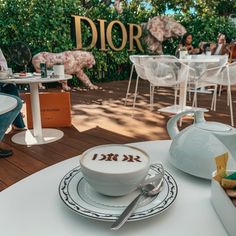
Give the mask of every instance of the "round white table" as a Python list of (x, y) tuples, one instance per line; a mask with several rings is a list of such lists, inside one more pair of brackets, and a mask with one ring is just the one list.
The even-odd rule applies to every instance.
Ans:
[(5, 83), (25, 84), (29, 84), (30, 88), (31, 104), (32, 113), (33, 129), (20, 132), (16, 134), (12, 137), (12, 142), (23, 145), (29, 145), (27, 146), (34, 145), (45, 144), (53, 142), (58, 140), (62, 138), (64, 134), (63, 132), (57, 129), (51, 129), (46, 128), (42, 129), (41, 118), (40, 108), (39, 91), (38, 86), (39, 88), (39, 83), (49, 83), (72, 79), (72, 75), (66, 75), (63, 77), (52, 77), (42, 78), (39, 76), (30, 76), (26, 78), (22, 77), (13, 78), (4, 80), (0, 80)]
[(210, 200), (210, 181), (200, 179), (184, 173), (176, 169), (167, 161), (169, 153), (169, 148), (172, 141), (166, 140), (161, 141), (153, 141), (137, 143), (131, 145), (141, 148), (151, 156), (152, 163), (162, 162), (165, 168), (175, 179), (178, 185), (178, 195), (174, 203), (165, 211), (148, 219), (135, 222), (128, 222), (118, 231), (111, 231), (110, 227), (112, 223), (93, 220), (82, 217), (66, 207), (60, 198), (58, 191), (59, 184), (64, 175), (79, 164), (79, 156), (72, 158), (49, 167), (30, 176), (9, 187), (0, 193), (0, 217), (1, 235), (8, 236), (24, 236), (28, 235), (39, 236), (50, 236), (54, 235), (59, 236), (81, 236), (85, 235), (92, 236), (108, 236), (117, 235), (122, 236), (126, 235), (131, 236), (154, 236), (158, 235), (175, 236), (197, 236), (201, 235), (212, 236), (226, 236), (227, 234), (212, 206)]
[(4, 114), (14, 109), (17, 105), (17, 100), (15, 98), (2, 94), (0, 94), (0, 115)]
[[(194, 108), (190, 106), (186, 106), (187, 88), (187, 82), (189, 81), (184, 81), (186, 82), (181, 83), (179, 87), (180, 91), (179, 94), (179, 104), (174, 105), (162, 108), (157, 111), (171, 113), (175, 114), (188, 110), (189, 110)], [(220, 61), (220, 57), (223, 57), (221, 56), (212, 56), (198, 55), (194, 55), (191, 57), (186, 58), (182, 59), (179, 59), (179, 61), (185, 64), (189, 64), (202, 63), (215, 63)], [(196, 107), (193, 109), (203, 109), (201, 108), (196, 108)]]

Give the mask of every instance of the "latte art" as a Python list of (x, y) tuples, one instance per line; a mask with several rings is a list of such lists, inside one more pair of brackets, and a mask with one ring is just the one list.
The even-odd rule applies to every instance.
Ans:
[[(123, 155), (121, 158), (119, 158), (119, 154), (108, 153), (110, 154), (101, 154), (100, 160), (99, 158), (98, 160), (101, 161), (124, 161), (133, 162), (137, 161), (138, 162), (142, 162), (141, 158), (139, 157), (141, 156), (136, 156), (124, 154)], [(94, 154), (93, 158), (91, 159), (93, 160), (97, 160), (97, 159), (98, 155), (99, 154)]]
[(146, 153), (138, 149), (124, 145), (109, 145), (105, 146), (99, 146), (89, 150), (84, 154), (81, 160), (82, 164), (89, 169), (97, 172), (110, 173), (123, 173), (134, 172), (139, 170), (148, 165), (149, 161), (149, 158)]

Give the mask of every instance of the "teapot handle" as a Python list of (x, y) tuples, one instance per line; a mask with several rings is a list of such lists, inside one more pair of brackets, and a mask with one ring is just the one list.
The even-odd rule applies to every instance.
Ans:
[(206, 112), (209, 110), (202, 108), (204, 109), (200, 109), (194, 110), (196, 109), (190, 109), (186, 111), (181, 112), (172, 117), (167, 123), (167, 129), (168, 133), (172, 140), (173, 139), (174, 139), (176, 135), (178, 135), (180, 131), (179, 131), (177, 123), (178, 120), (184, 116), (190, 114), (194, 114), (194, 123), (200, 123), (205, 122), (204, 116), (204, 112)]

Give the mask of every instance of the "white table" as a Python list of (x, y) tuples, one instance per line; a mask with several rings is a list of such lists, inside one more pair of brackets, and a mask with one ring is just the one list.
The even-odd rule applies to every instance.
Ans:
[(210, 181), (197, 178), (184, 173), (176, 169), (167, 161), (169, 148), (171, 141), (167, 140), (136, 143), (131, 145), (141, 148), (149, 154), (153, 163), (161, 161), (168, 172), (172, 174), (176, 181), (179, 189), (177, 198), (171, 207), (162, 213), (145, 220), (126, 223), (119, 231), (115, 232), (110, 230), (111, 223), (93, 220), (82, 217), (66, 207), (59, 197), (58, 190), (58, 186), (60, 181), (65, 174), (78, 165), (79, 161), (79, 156), (66, 160), (36, 173), (22, 180), (6, 189), (0, 193), (0, 223), (1, 235), (8, 236), (68, 236), (81, 236), (85, 235), (92, 236), (113, 236), (111, 235), (128, 236), (154, 236), (158, 235), (165, 236), (197, 236), (201, 235), (208, 236), (226, 236), (227, 234), (212, 206), (210, 200)]
[(17, 105), (17, 100), (14, 98), (13, 97), (1, 94), (0, 95), (0, 115), (4, 114), (14, 109)]
[(54, 77), (40, 78), (40, 76), (32, 76), (25, 78), (13, 78), (5, 80), (2, 80), (2, 82), (7, 83), (24, 84), (28, 84), (30, 85), (31, 107), (32, 111), (33, 129), (20, 132), (16, 134), (12, 137), (12, 141), (15, 143), (25, 145), (34, 145), (45, 144), (53, 142), (58, 140), (62, 138), (64, 134), (63, 132), (57, 129), (42, 129), (41, 118), (40, 108), (39, 91), (38, 86), (39, 88), (39, 83), (48, 83), (66, 80), (70, 79), (73, 77), (70, 75), (66, 75), (63, 77)]
[[(179, 104), (174, 105), (166, 107), (159, 109), (160, 112), (164, 112), (176, 114), (187, 110), (192, 109), (192, 107), (190, 106), (186, 106), (187, 88), (187, 81), (184, 82), (180, 84), (180, 85)], [(220, 58), (219, 56), (208, 56), (200, 55), (196, 55), (193, 57), (189, 58), (179, 59), (179, 61), (186, 64), (203, 63), (212, 63), (219, 62)], [(193, 108), (196, 109), (203, 109), (201, 108)]]

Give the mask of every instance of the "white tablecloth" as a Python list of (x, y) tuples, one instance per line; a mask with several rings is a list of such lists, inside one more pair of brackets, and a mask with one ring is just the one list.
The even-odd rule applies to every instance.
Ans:
[(162, 161), (166, 170), (170, 172), (177, 182), (179, 190), (177, 198), (171, 207), (161, 214), (145, 220), (141, 221), (127, 223), (117, 232), (110, 230), (111, 223), (107, 222), (97, 221), (85, 218), (77, 214), (66, 207), (60, 198), (58, 192), (58, 186), (60, 181), (65, 174), (80, 163), (78, 156), (49, 167), (26, 178), (10, 187), (0, 193), (0, 231), (2, 236), (87, 236), (110, 236), (114, 235), (131, 236), (154, 236), (158, 235), (165, 236), (226, 236), (227, 234), (212, 206), (210, 200), (210, 181), (197, 178), (184, 173), (176, 169), (167, 161), (169, 148), (171, 141), (152, 141), (134, 144), (138, 147), (146, 151), (151, 157), (153, 163)]

